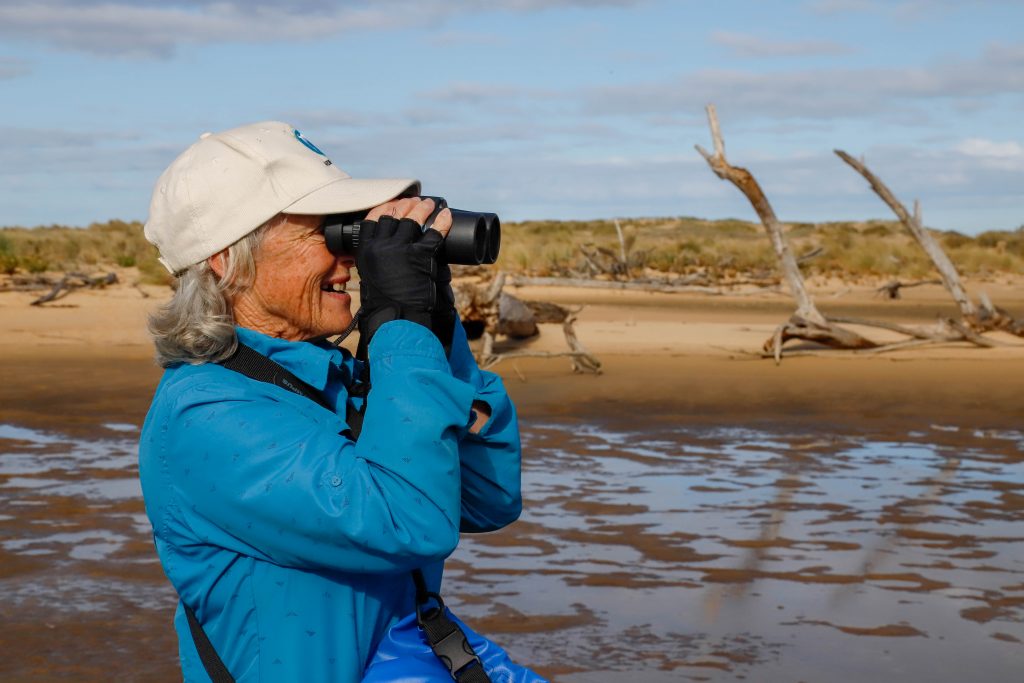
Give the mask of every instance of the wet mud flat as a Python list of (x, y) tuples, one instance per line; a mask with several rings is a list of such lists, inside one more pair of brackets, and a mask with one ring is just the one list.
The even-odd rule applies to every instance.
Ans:
[[(603, 377), (573, 377), (554, 360), (501, 368), (521, 414), (524, 435), (526, 511), (521, 522), (497, 535), (467, 537), (449, 563), (445, 595), (470, 622), (557, 681), (653, 680), (850, 681), (863, 680), (1019, 680), (1022, 662), (1022, 547), (1021, 363), (1014, 361), (861, 362), (810, 358), (780, 366), (681, 355), (608, 357)], [(0, 644), (0, 680), (179, 680), (171, 619), (175, 598), (156, 561), (135, 478), (135, 439), (159, 373), (145, 348), (11, 349), (0, 362), (0, 509)]]
[[(1012, 430), (979, 430), (936, 423), (885, 433), (783, 424), (755, 430), (716, 425), (689, 426), (667, 416), (643, 416), (629, 418), (569, 416), (523, 419), (525, 512), (520, 522), (497, 534), (466, 536), (447, 566), (445, 597), (468, 622), (556, 681), (809, 681), (1019, 681), (1024, 656), (1024, 433)], [(0, 425), (0, 642), (0, 680), (178, 680), (171, 616), (176, 599), (156, 562), (136, 480), (137, 420), (58, 425)]]
[(1024, 432), (968, 429), (940, 424), (898, 434), (794, 430), (773, 432), (723, 427), (690, 428), (666, 421), (561, 420), (532, 426), (524, 432), (526, 509), (521, 522), (497, 534), (465, 538), (448, 565), (446, 585), (461, 616), (558, 681), (779, 681), (1020, 681), (1024, 661)]

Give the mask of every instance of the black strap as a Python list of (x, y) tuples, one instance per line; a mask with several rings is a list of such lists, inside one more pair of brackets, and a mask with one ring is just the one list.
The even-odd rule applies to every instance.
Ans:
[(324, 395), (266, 356), (239, 342), (235, 354), (220, 363), (224, 367), (235, 371), (252, 379), (272, 384), (307, 398), (334, 412), (333, 406), (329, 404)]
[(234, 679), (216, 652), (212, 644), (202, 628), (192, 608), (182, 601), (191, 634), (201, 661), (207, 673), (211, 679), (212, 683), (236, 683)]

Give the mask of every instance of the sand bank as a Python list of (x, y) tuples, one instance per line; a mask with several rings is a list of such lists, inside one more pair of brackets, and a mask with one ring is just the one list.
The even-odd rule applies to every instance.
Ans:
[[(776, 325), (785, 320), (793, 308), (787, 295), (777, 293), (741, 292), (720, 296), (548, 288), (511, 289), (521, 297), (580, 307), (577, 337), (602, 361), (605, 373), (597, 377), (571, 374), (567, 359), (522, 359), (501, 363), (494, 369), (504, 376), (523, 414), (617, 414), (625, 403), (664, 417), (697, 421), (860, 420), (914, 420), (993, 427), (1019, 424), (1024, 415), (1024, 341), (1005, 334), (990, 335), (1007, 346), (989, 349), (953, 344), (879, 355), (825, 352), (813, 357), (789, 357), (779, 366), (756, 355)], [(0, 405), (5, 421), (28, 420), (44, 406), (84, 425), (108, 413), (141, 417), (161, 371), (151, 362), (151, 348), (145, 330), (145, 317), (171, 294), (167, 288), (118, 286), (100, 291), (78, 291), (43, 307), (28, 306), (34, 294), (0, 293), (0, 369), (7, 380), (0, 389)], [(901, 301), (883, 301), (874, 292), (875, 283), (818, 282), (815, 296), (825, 314), (867, 317), (923, 325), (955, 311), (941, 286), (927, 286), (908, 290)], [(985, 289), (996, 302), (1014, 311), (1024, 311), (1024, 289), (1018, 281), (969, 283), (973, 294)], [(498, 349), (565, 350), (560, 325), (542, 325), (542, 335), (522, 343), (501, 342)], [(876, 340), (893, 339), (884, 331), (862, 330)]]

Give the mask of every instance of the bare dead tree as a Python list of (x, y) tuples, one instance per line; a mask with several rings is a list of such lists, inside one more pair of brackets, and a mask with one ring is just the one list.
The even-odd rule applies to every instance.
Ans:
[(718, 177), (731, 182), (745, 195), (759, 217), (770, 239), (791, 293), (796, 300), (797, 310), (785, 324), (779, 326), (764, 346), (765, 351), (775, 356), (776, 362), (780, 361), (783, 344), (790, 339), (802, 339), (841, 349), (858, 349), (872, 348), (878, 345), (854, 332), (831, 323), (820, 313), (807, 289), (796, 260), (784, 236), (781, 224), (762, 189), (752, 174), (745, 168), (733, 166), (726, 160), (724, 145), (714, 105), (708, 104), (707, 112), (715, 153), (711, 154), (699, 145), (694, 146)]
[(891, 209), (929, 257), (939, 274), (943, 284), (959, 308), (964, 324), (972, 331), (979, 334), (992, 330), (1003, 330), (1019, 336), (1024, 336), (1024, 321), (1017, 320), (1005, 310), (994, 306), (984, 294), (980, 297), (980, 305), (976, 307), (966, 292), (957, 269), (939, 244), (923, 225), (919, 201), (915, 200), (913, 216), (896, 198), (888, 187), (860, 161), (838, 148), (834, 153), (866, 179), (873, 190)]
[[(762, 189), (748, 170), (730, 165), (725, 158), (724, 146), (714, 106), (708, 105), (707, 110), (715, 151), (712, 155), (697, 144), (696, 149), (705, 159), (715, 174), (733, 183), (748, 199), (764, 225), (772, 244), (791, 293), (796, 300), (797, 310), (787, 322), (777, 328), (772, 336), (764, 345), (764, 353), (774, 357), (777, 364), (781, 359), (783, 345), (790, 339), (799, 339), (818, 343), (836, 349), (848, 350), (859, 353), (876, 353), (928, 344), (955, 342), (965, 342), (984, 347), (994, 346), (998, 343), (982, 337), (978, 330), (970, 324), (942, 318), (933, 327), (912, 328), (879, 321), (854, 318), (824, 317), (817, 308), (806, 287), (797, 262), (788, 246), (780, 224)], [(907, 335), (911, 339), (884, 344), (877, 343), (839, 325), (839, 323), (885, 329)], [(962, 300), (974, 308), (965, 294), (957, 300)], [(988, 304), (989, 308), (1005, 317), (1005, 313)], [(950, 263), (950, 269), (959, 284), (959, 279)]]

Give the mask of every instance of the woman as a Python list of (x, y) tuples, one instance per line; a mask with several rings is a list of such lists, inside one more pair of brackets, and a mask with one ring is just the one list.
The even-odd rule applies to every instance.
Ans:
[[(498, 377), (477, 369), (433, 259), (452, 219), (444, 210), (424, 236), (418, 228), (434, 209), (432, 201), (398, 196), (419, 192), (413, 180), (352, 180), (289, 125), (270, 121), (202, 137), (167, 168), (156, 185), (145, 232), (178, 282), (173, 299), (149, 321), (159, 362), (166, 370), (142, 430), (139, 475), (160, 561), (181, 599), (175, 618), (184, 679), (207, 681), (183, 607), (191, 608), (220, 659), (237, 681), (358, 681), (387, 628), (416, 608), (412, 569), (422, 568), (429, 590), (439, 590), (443, 560), (455, 549), (460, 531), (491, 531), (513, 522), (520, 513), (518, 428), (514, 409)], [(242, 344), (269, 358), (318, 394), (326, 407), (283, 386), (255, 380), (222, 365)], [(324, 215), (369, 210), (358, 255), (333, 255), (325, 248), (322, 229)], [(367, 365), (325, 341), (351, 324), (350, 269), (360, 265), (363, 310), (361, 334), (370, 340)], [(365, 404), (349, 390), (368, 371), (371, 387)], [(345, 419), (364, 410), (358, 442)]]

